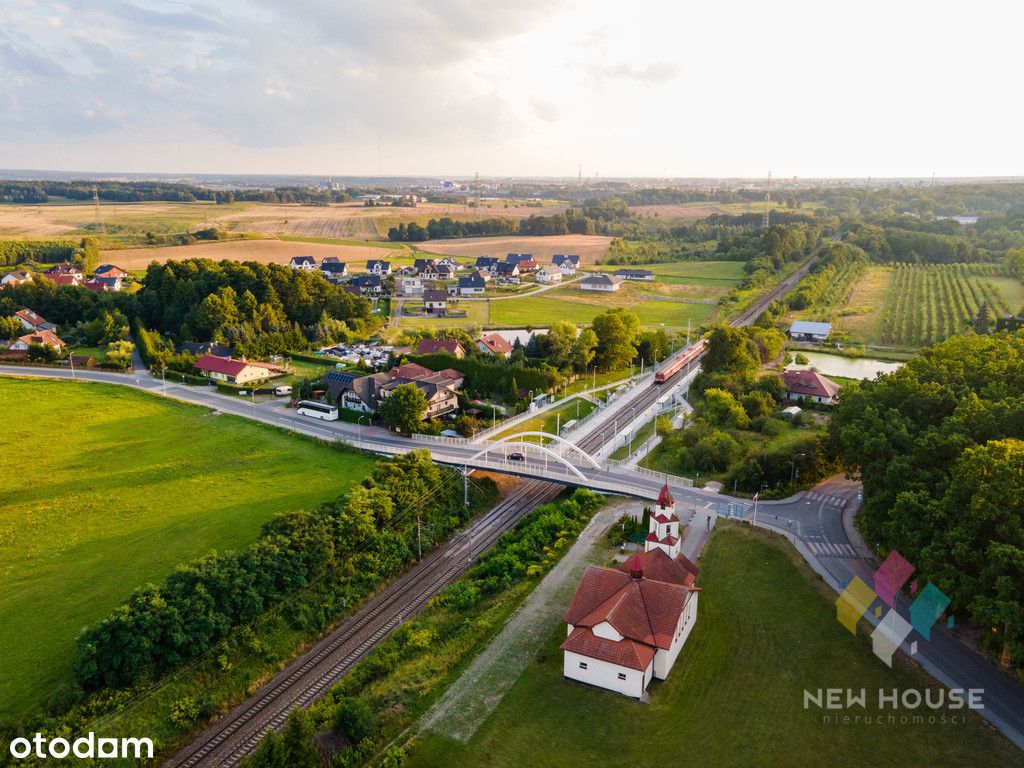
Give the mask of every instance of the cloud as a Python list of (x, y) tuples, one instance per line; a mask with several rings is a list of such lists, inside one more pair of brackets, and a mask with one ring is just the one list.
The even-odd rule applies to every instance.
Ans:
[(542, 98), (534, 97), (530, 99), (530, 104), (535, 114), (542, 120), (549, 123), (557, 122), (560, 116), (560, 111), (557, 105)]
[(679, 73), (679, 68), (675, 63), (667, 61), (658, 61), (641, 66), (629, 63), (622, 63), (612, 66), (607, 66), (600, 69), (599, 76), (611, 79), (624, 79), (649, 84), (659, 84), (667, 82), (675, 78)]

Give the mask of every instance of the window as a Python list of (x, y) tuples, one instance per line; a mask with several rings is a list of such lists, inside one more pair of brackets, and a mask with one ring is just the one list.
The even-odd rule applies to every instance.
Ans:
[(579, 668), (585, 670), (587, 669), (587, 663), (585, 662), (579, 662)]
[(627, 679), (627, 675), (624, 673), (618, 673), (618, 679), (623, 681)]

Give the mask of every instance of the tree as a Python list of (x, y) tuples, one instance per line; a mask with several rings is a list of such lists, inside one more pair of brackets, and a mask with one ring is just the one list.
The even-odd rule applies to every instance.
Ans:
[(134, 350), (134, 346), (131, 342), (125, 341), (118, 341), (108, 344), (106, 351), (106, 362), (121, 369), (128, 369), (132, 364), (132, 359)]
[(990, 333), (994, 325), (994, 321), (992, 317), (992, 313), (988, 303), (984, 301), (979, 307), (973, 326), (976, 333), (981, 334), (986, 334)]
[(10, 316), (4, 316), (0, 318), (0, 340), (10, 340), (18, 338), (25, 333), (24, 327), (20, 321), (16, 317)]
[(699, 408), (700, 414), (710, 423), (718, 426), (742, 429), (749, 427), (750, 419), (742, 406), (731, 393), (721, 389), (711, 388), (704, 391), (704, 399)]
[(56, 348), (46, 344), (36, 343), (30, 343), (26, 353), (27, 360), (34, 362), (52, 362), (56, 360), (59, 354)]
[(85, 274), (92, 274), (95, 270), (99, 263), (100, 254), (97, 240), (93, 237), (84, 237), (80, 242), (78, 257), (76, 260), (80, 263), (82, 269)]
[(594, 331), (590, 327), (581, 330), (573, 343), (570, 358), (570, 363), (572, 370), (578, 373), (586, 372), (589, 368), (595, 357), (598, 340)]
[(551, 365), (561, 370), (565, 370), (571, 367), (573, 347), (577, 339), (577, 329), (575, 325), (566, 321), (553, 321), (550, 326), (547, 334), (543, 336), (536, 336), (532, 338), (543, 339), (544, 353)]
[(635, 313), (619, 306), (595, 317), (591, 326), (597, 338), (595, 361), (598, 366), (604, 370), (616, 370), (627, 366), (637, 356), (637, 344), (639, 336), (639, 321)]
[(308, 712), (300, 707), (297, 707), (290, 712), (281, 737), (282, 750), (287, 757), (289, 768), (320, 768), (321, 764), (313, 739), (315, 730), (312, 718)]
[(405, 433), (415, 432), (421, 425), (428, 408), (428, 402), (424, 393), (413, 382), (395, 387), (387, 397), (383, 398), (378, 409), (378, 415), (388, 426)]
[(640, 334), (637, 345), (637, 360), (652, 364), (665, 359), (670, 351), (670, 341), (666, 332), (662, 328), (654, 331), (645, 331)]
[(339, 702), (335, 710), (332, 722), (334, 730), (343, 735), (354, 745), (373, 734), (377, 726), (377, 720), (371, 707), (364, 700), (351, 696), (345, 696)]

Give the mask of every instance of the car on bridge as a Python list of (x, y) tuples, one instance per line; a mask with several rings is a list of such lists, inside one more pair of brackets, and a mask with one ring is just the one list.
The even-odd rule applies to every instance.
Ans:
[(525, 455), (520, 452), (515, 452), (508, 455), (507, 458), (510, 461), (525, 461)]

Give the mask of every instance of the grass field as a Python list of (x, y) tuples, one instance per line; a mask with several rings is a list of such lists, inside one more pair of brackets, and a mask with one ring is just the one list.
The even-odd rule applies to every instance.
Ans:
[[(557, 434), (557, 430), (571, 420), (582, 419), (592, 412), (596, 406), (588, 400), (581, 398), (572, 398), (563, 405), (540, 414), (496, 435), (495, 439), (526, 431), (546, 432), (552, 434)], [(530, 442), (536, 442), (538, 438), (530, 438)], [(542, 438), (545, 442), (548, 438)]]
[(6, 414), (0, 470), (5, 478), (0, 497), (0, 657), (0, 723), (30, 711), (69, 680), (75, 638), (80, 628), (103, 617), (136, 586), (159, 581), (176, 566), (211, 551), (241, 548), (254, 540), (262, 523), (278, 512), (310, 508), (340, 493), (371, 470), (373, 460), (243, 420), (113, 386), (4, 378), (0, 378), (0, 405)]
[[(1022, 753), (973, 717), (961, 725), (840, 725), (823, 723), (820, 711), (803, 708), (803, 691), (830, 687), (866, 689), (871, 700), (879, 689), (936, 687), (924, 674), (899, 664), (890, 670), (872, 654), (868, 634), (850, 635), (835, 619), (834, 599), (784, 541), (761, 532), (722, 524), (714, 531), (703, 558), (699, 618), (667, 681), (651, 683), (649, 704), (563, 679), (560, 644), (565, 638), (564, 624), (553, 625), (544, 647), (466, 744), (428, 732), (418, 735), (407, 764), (412, 768), (477, 765), (495, 768), (569, 768), (700, 765), (712, 767), (785, 766), (789, 768), (839, 768), (971, 765), (979, 768), (1023, 765)], [(848, 714), (879, 714), (872, 703), (866, 711), (851, 709)]]
[[(736, 286), (744, 276), (744, 262), (722, 261), (682, 261), (661, 263), (631, 265), (627, 268), (637, 268), (649, 270), (657, 277), (656, 284), (707, 286), (729, 289)], [(599, 271), (612, 272), (625, 267), (621, 265), (605, 265), (596, 266)]]
[(627, 307), (636, 313), (642, 325), (649, 327), (663, 326), (667, 329), (686, 329), (688, 319), (695, 326), (707, 320), (717, 308), (713, 303), (682, 300), (673, 296), (655, 298), (650, 292), (654, 289), (650, 284), (629, 283), (613, 294), (586, 291), (570, 286), (546, 292), (536, 297), (493, 302), (490, 316), (495, 326), (542, 326), (554, 319), (565, 320), (579, 324), (589, 323), (597, 315), (615, 306)]
[(834, 326), (837, 331), (848, 333), (854, 340), (863, 343), (872, 343), (880, 337), (882, 310), (892, 272), (892, 267), (871, 265), (862, 272), (854, 283), (848, 297), (846, 307), (838, 313), (834, 321)]
[(542, 264), (549, 263), (553, 254), (578, 254), (583, 265), (591, 265), (604, 255), (612, 241), (612, 237), (593, 235), (564, 235), (560, 236), (491, 237), (430, 240), (416, 244), (420, 249), (474, 260), (478, 256), (497, 256), (502, 258), (509, 252), (533, 254), (535, 260)]

